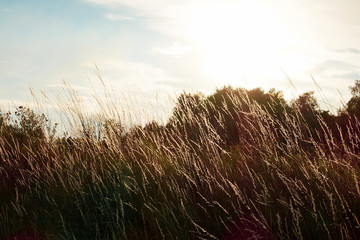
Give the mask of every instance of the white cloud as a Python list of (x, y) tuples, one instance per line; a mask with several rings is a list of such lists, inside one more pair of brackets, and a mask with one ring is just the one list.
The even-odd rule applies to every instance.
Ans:
[[(300, 86), (307, 90), (315, 89), (308, 74), (313, 74), (320, 85), (330, 86), (326, 93), (336, 97), (336, 87), (343, 92), (348, 92), (347, 88), (352, 82), (351, 78), (358, 77), (358, 64), (353, 64), (359, 61), (359, 50), (357, 46), (360, 39), (360, 20), (357, 11), (360, 6), (360, 0), (349, 0), (346, 4), (341, 0), (296, 1), (274, 0), (254, 0), (260, 5), (264, 4), (274, 18), (284, 25), (284, 28), (295, 41), (283, 51), (287, 53), (281, 62), (281, 66), (291, 77), (295, 77)], [(230, 12), (216, 8), (217, 4), (221, 5), (223, 2), (242, 3), (248, 1), (236, 0), (225, 0), (221, 1), (211, 0), (185, 0), (181, 1), (169, 0), (82, 0), (84, 1), (108, 7), (116, 13), (116, 7), (122, 7), (122, 11), (127, 8), (131, 8), (143, 21), (143, 25), (179, 41), (189, 43), (198, 50), (197, 46), (203, 47), (203, 43), (216, 42), (215, 46), (225, 46), (232, 54), (231, 47), (236, 44), (228, 45), (229, 38), (220, 38), (223, 27), (232, 37), (231, 31), (239, 31), (239, 43), (244, 39), (248, 39), (249, 45), (253, 44), (254, 37), (247, 37), (239, 26), (243, 26), (248, 32), (257, 31), (265, 22), (260, 19), (257, 25), (250, 21), (226, 21), (220, 19)], [(180, 57), (192, 50), (186, 46), (174, 44), (170, 46), (157, 46), (151, 49), (156, 53), (176, 57)], [(259, 58), (255, 58), (251, 75), (247, 76), (250, 82), (254, 82), (254, 76), (259, 72), (272, 78), (270, 69), (262, 67), (260, 72), (257, 66)], [(142, 73), (146, 72), (163, 79), (157, 82), (168, 83), (166, 72), (159, 73), (152, 68), (143, 68)], [(220, 59), (224, 64), (232, 66), (236, 70), (242, 65), (237, 61), (232, 61), (228, 57), (220, 58), (213, 57), (208, 59)], [(215, 5), (214, 10), (210, 17), (202, 19), (207, 5)], [(272, 40), (272, 35), (276, 37), (276, 33), (265, 31), (264, 38)], [(203, 35), (204, 39), (196, 46), (195, 35)], [(234, 72), (226, 71), (231, 73), (229, 78), (239, 79), (243, 78)], [(215, 49), (221, 53), (224, 49), (220, 47), (207, 48), (209, 54)], [(221, 70), (219, 60), (211, 68)], [(128, 72), (130, 79), (135, 79), (134, 74)], [(267, 80), (259, 81), (256, 85), (262, 85)], [(219, 75), (224, 79), (224, 70)], [(268, 81), (270, 85), (274, 87), (274, 82)], [(215, 19), (209, 25), (209, 19)], [(199, 27), (194, 27), (200, 21)], [(276, 53), (268, 56), (278, 56)], [(202, 34), (207, 30), (209, 34)], [(188, 32), (193, 27), (194, 31)], [(215, 41), (216, 36), (220, 41)], [(245, 58), (245, 63), (250, 62)], [(275, 84), (277, 88), (282, 86)], [(304, 81), (305, 77), (309, 81)]]
[[(112, 7), (119, 6), (127, 6), (145, 11), (150, 11), (154, 9), (167, 8), (170, 6), (178, 5), (182, 5), (193, 1), (188, 0), (179, 1), (169, 0), (155, 0), (151, 1), (145, 0), (85, 0), (83, 1), (89, 2), (100, 5), (108, 6)], [(198, 1), (199, 3), (199, 0), (195, 0), (194, 2)]]
[(192, 51), (192, 48), (187, 46), (184, 46), (177, 42), (176, 42), (172, 44), (172, 46), (160, 48), (152, 48), (153, 51), (160, 54), (172, 56), (178, 58)]
[(90, 90), (89, 89), (91, 88), (80, 85), (78, 85), (73, 83), (70, 85), (64, 84), (64, 82), (62, 83), (60, 83), (46, 84), (46, 88), (49, 89), (49, 88), (58, 90), (60, 89), (74, 91), (80, 92), (81, 91), (85, 92)]
[(126, 16), (119, 14), (108, 13), (104, 16), (109, 20), (114, 21), (127, 21), (134, 20), (134, 18), (127, 16)]
[(146, 0), (83, 0), (83, 1), (107, 7), (111, 8), (112, 11), (116, 11), (116, 8), (127, 7), (136, 11), (137, 16), (144, 17), (144, 22), (149, 28), (166, 35), (180, 37), (189, 37), (188, 28), (189, 24), (196, 18), (196, 12), (208, 1), (202, 0), (184, 0), (180, 1), (168, 0), (154, 0), (150, 1)]
[[(141, 62), (128, 61), (124, 59), (102, 57), (97, 59), (96, 64), (105, 85), (105, 89), (110, 91), (112, 99), (116, 99), (117, 107), (124, 110), (130, 117), (125, 117), (125, 122), (134, 123), (143, 123), (155, 119), (165, 121), (172, 109), (174, 101), (169, 101), (170, 98), (183, 91), (185, 81), (173, 76), (160, 67)], [(104, 99), (103, 92), (104, 87), (98, 79), (97, 73), (89, 76), (91, 83), (93, 87), (94, 95)], [(94, 72), (95, 68), (93, 63), (86, 61), (83, 65), (89, 70), (86, 72)]]
[[(154, 92), (154, 88), (157, 91), (171, 91), (175, 89), (182, 81), (170, 75), (163, 69), (159, 67), (154, 66), (150, 64), (139, 62), (132, 62), (120, 59), (111, 59), (105, 58), (103, 59), (99, 59), (95, 62), (100, 71), (102, 78), (106, 81), (110, 82), (112, 86), (116, 88), (121, 90), (138, 89), (145, 92)], [(84, 65), (90, 69), (94, 70), (94, 65), (91, 63), (85, 63)]]

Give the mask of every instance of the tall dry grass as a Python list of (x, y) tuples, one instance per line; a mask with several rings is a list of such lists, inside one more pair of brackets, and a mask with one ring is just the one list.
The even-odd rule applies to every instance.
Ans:
[(48, 239), (288, 239), (355, 239), (360, 237), (360, 218), (359, 158), (360, 124), (356, 118), (347, 117), (346, 125), (329, 127), (322, 116), (314, 114), (311, 124), (316, 123), (316, 129), (310, 127), (299, 109), (275, 106), (270, 104), (265, 107), (252, 99), (245, 93), (238, 95), (226, 95), (226, 99), (215, 100), (183, 94), (168, 123), (163, 125), (153, 122), (125, 130), (118, 113), (122, 110), (110, 99), (97, 99), (101, 112), (95, 117), (81, 113), (75, 94), (71, 103), (62, 106), (72, 124), (67, 124), (71, 137), (56, 133), (56, 126), (40, 115), (25, 107), (18, 108), (16, 114), (1, 113), (0, 142), (0, 238), (6, 239), (24, 230), (31, 230)]

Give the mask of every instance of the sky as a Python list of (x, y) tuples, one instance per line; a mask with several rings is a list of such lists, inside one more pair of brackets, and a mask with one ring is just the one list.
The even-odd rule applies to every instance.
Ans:
[[(0, 103), (11, 102), (15, 104), (31, 97), (30, 87), (36, 91), (55, 92), (63, 86), (63, 81), (67, 82), (82, 96), (90, 98), (92, 93), (92, 83), (97, 82), (96, 68), (113, 91), (132, 94), (142, 94), (151, 102), (160, 94), (175, 94), (184, 90), (194, 92), (199, 91), (209, 94), (225, 85), (249, 88), (262, 87), (265, 91), (273, 87), (284, 92), (287, 99), (307, 91), (315, 91), (320, 102), (324, 100), (336, 109), (342, 105), (340, 99), (347, 101), (350, 97), (349, 87), (360, 77), (360, 18), (358, 12), (360, 0), (303, 0), (299, 1), (275, 0), (181, 0), (59, 0), (55, 1), (41, 0), (0, 0)], [(314, 80), (322, 88), (320, 94)]]

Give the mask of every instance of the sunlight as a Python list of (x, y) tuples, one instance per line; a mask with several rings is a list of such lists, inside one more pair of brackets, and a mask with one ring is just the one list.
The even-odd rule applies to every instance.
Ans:
[[(201, 9), (191, 27), (190, 30), (195, 41), (202, 47), (204, 52), (203, 69), (204, 73), (217, 79), (223, 84), (229, 84), (238, 85), (238, 81), (242, 78), (249, 76), (253, 78), (264, 78), (281, 76), (281, 68), (291, 68), (295, 67), (299, 68), (303, 61), (300, 57), (293, 54), (289, 54), (289, 49), (296, 44), (282, 23), (263, 5), (252, 2), (224, 1), (225, 2), (208, 5)], [(290, 61), (292, 65), (288, 65)]]

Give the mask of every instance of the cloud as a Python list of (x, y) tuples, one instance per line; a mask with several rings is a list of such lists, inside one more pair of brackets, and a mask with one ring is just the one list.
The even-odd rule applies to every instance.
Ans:
[[(133, 62), (120, 59), (103, 59), (101, 60), (97, 60), (96, 63), (101, 73), (101, 75), (105, 80), (110, 82), (115, 88), (124, 90), (135, 89), (140, 89), (145, 92), (154, 92), (154, 88), (157, 91), (171, 91), (180, 84), (176, 84), (183, 81), (169, 74), (163, 69), (150, 64), (139, 62)], [(90, 69), (94, 69), (94, 65), (91, 63), (85, 63), (84, 65)]]
[(345, 48), (341, 49), (329, 49), (335, 52), (343, 53), (347, 53), (360, 54), (360, 49), (354, 48)]
[[(129, 118), (125, 116), (125, 122), (131, 123), (148, 122), (148, 120), (156, 119), (165, 121), (173, 108), (173, 101), (169, 101), (169, 98), (174, 97), (174, 94), (179, 93), (185, 88), (186, 81), (174, 76), (160, 67), (150, 64), (138, 61), (131, 61), (124, 59), (104, 57), (95, 61), (106, 87), (120, 104), (118, 109), (125, 109), (126, 115), (133, 116)], [(96, 73), (89, 76), (95, 91), (95, 96), (107, 97), (102, 95), (103, 85), (99, 82)], [(82, 63), (88, 70), (88, 72), (94, 72), (95, 68), (93, 63), (89, 62)], [(136, 119), (140, 117), (142, 119)]]
[(178, 58), (192, 51), (192, 48), (187, 46), (184, 46), (177, 42), (174, 42), (172, 46), (161, 48), (152, 48), (152, 51), (163, 55), (167, 55), (172, 56)]
[(343, 59), (339, 58), (333, 59), (328, 59), (316, 65), (311, 71), (315, 79), (319, 84), (324, 92), (330, 103), (338, 107), (342, 106), (339, 101), (340, 97), (338, 91), (341, 93), (345, 100), (350, 98), (350, 93), (348, 87), (354, 84), (354, 80), (360, 79), (359, 66), (356, 61), (351, 60), (347, 57)]
[(316, 76), (315, 79), (320, 79), (319, 83), (320, 82), (327, 86), (331, 86), (332, 89), (340, 88), (344, 88), (344, 86), (349, 86), (354, 80), (359, 79), (360, 76), (358, 71), (359, 67), (355, 64), (340, 60), (333, 60), (329, 59), (315, 66), (311, 72)]
[(316, 72), (321, 73), (327, 71), (336, 69), (347, 70), (358, 69), (356, 68), (360, 67), (352, 63), (350, 63), (346, 61), (330, 59), (328, 59), (323, 62), (315, 66), (312, 70), (312, 72)]
[(12, 11), (8, 8), (0, 8), (0, 11), (5, 12), (9, 12)]
[(179, 5), (174, 3), (173, 1), (159, 0), (148, 1), (144, 0), (83, 0), (83, 1), (106, 7), (109, 7), (113, 9), (119, 7), (117, 8), (124, 7), (128, 7), (136, 10), (147, 16), (151, 15), (155, 16), (164, 15), (160, 13), (163, 13), (174, 7), (174, 5)]
[(91, 88), (80, 85), (78, 85), (73, 83), (70, 85), (69, 85), (62, 83), (55, 83), (51, 84), (46, 84), (46, 88), (50, 88), (58, 90), (60, 89), (71, 90), (71, 91), (73, 90), (78, 92), (82, 91), (84, 92), (89, 91), (89, 89)]
[[(358, 77), (360, 48), (356, 48), (359, 34), (359, 20), (356, 6), (360, 6), (359, 0), (350, 0), (351, 4), (345, 4), (340, 0), (333, 0), (329, 1), (323, 0), (316, 1), (306, 0), (295, 3), (283, 0), (258, 0), (259, 5), (264, 4), (264, 8), (269, 10), (273, 17), (284, 25), (285, 29), (294, 40), (289, 47), (285, 49), (289, 54), (284, 54), (284, 58), (280, 59), (284, 69), (289, 72), (290, 76), (300, 80), (308, 77), (307, 73), (313, 74), (316, 79), (334, 91), (329, 90), (329, 94), (337, 95), (336, 88), (346, 91), (348, 86), (353, 82), (353, 77)], [(192, 49), (181, 44), (163, 45), (153, 45), (152, 52), (158, 54), (178, 58), (187, 61), (195, 53), (201, 55), (202, 47), (211, 54), (215, 49), (220, 52), (219, 56), (228, 56), (221, 53), (221, 44), (215, 44), (216, 47), (205, 49), (204, 43), (215, 42), (210, 36), (216, 37), (226, 45), (229, 39), (216, 35), (224, 28), (241, 32), (239, 25), (251, 28), (255, 31), (260, 31), (263, 21), (259, 20), (260, 29), (254, 28), (254, 22), (247, 21), (242, 25), (237, 21), (231, 22), (232, 16), (228, 16), (228, 11), (223, 11), (217, 7), (223, 4), (231, 6), (236, 5), (242, 5), (240, 0), (209, 1), (203, 0), (184, 0), (180, 1), (170, 0), (83, 0), (83, 1), (107, 8), (114, 14), (132, 12), (131, 16), (137, 16), (144, 27), (160, 33), (164, 36), (171, 37), (171, 41), (177, 41), (189, 44), (198, 50), (188, 54)], [(168, 72), (156, 75), (163, 77), (155, 81), (154, 86), (178, 87), (177, 81), (173, 79), (169, 81), (167, 77), (170, 72), (176, 72), (177, 76), (181, 75), (186, 78), (184, 69), (180, 64), (176, 67), (170, 65), (175, 61), (169, 61), (162, 65)], [(218, 68), (222, 79), (228, 79), (225, 73), (218, 65), (234, 65), (235, 70), (242, 64), (248, 64), (248, 59), (242, 63), (231, 57), (217, 58), (223, 60), (218, 64), (211, 65), (212, 70)], [(263, 76), (257, 78), (259, 70), (249, 69), (249, 83), (264, 84)], [(229, 76), (231, 84), (236, 84), (242, 77), (236, 71)], [(309, 80), (299, 84), (306, 90), (311, 90), (314, 86), (310, 77)], [(239, 43), (245, 38), (249, 39), (249, 45), (253, 45), (253, 37), (240, 34)], [(262, 68), (263, 75), (271, 75), (274, 71)], [(202, 61), (208, 56), (200, 56), (198, 60)], [(212, 16), (215, 21), (207, 22)], [(203, 34), (207, 28), (210, 34)], [(207, 6), (212, 11), (208, 15)], [(274, 82), (266, 80), (270, 84), (274, 86)], [(254, 62), (257, 62), (259, 58), (255, 58)], [(247, 3), (243, 3), (246, 9)], [(134, 73), (128, 75), (134, 77)], [(214, 78), (217, 82), (220, 78)], [(199, 81), (193, 81), (196, 85)]]
[(184, 0), (180, 1), (158, 0), (154, 0), (150, 1), (146, 0), (83, 0), (83, 1), (105, 7), (111, 8), (111, 11), (121, 10), (122, 11), (127, 10), (136, 11), (136, 15), (143, 20), (144, 25), (153, 30), (169, 36), (184, 37), (189, 37), (188, 26), (195, 20), (196, 14), (206, 1), (204, 0)]
[(335, 76), (342, 79), (360, 80), (360, 73), (358, 72), (348, 72), (348, 73), (337, 75)]
[(112, 7), (126, 6), (139, 9), (146, 11), (150, 11), (154, 9), (167, 8), (170, 6), (178, 5), (182, 5), (185, 3), (192, 2), (189, 0), (185, 0), (180, 2), (180, 1), (159, 0), (147, 1), (149, 0), (83, 0), (86, 2), (94, 3), (94, 4)]
[(109, 20), (114, 21), (129, 21), (134, 20), (134, 18), (127, 16), (122, 15), (120, 14), (108, 13), (104, 16)]

